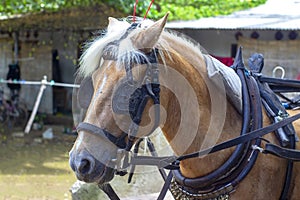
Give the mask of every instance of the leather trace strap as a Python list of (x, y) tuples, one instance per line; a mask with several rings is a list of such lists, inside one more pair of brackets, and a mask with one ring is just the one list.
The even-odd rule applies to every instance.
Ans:
[(259, 80), (262, 82), (267, 82), (272, 90), (276, 93), (283, 92), (300, 92), (300, 87), (299, 80), (279, 79), (281, 78), (279, 78), (267, 77), (262, 75), (260, 75)]
[(271, 143), (267, 143), (265, 146), (265, 149), (258, 149), (263, 153), (268, 154), (272, 154), (279, 157), (289, 160), (294, 161), (300, 161), (300, 152), (297, 150), (288, 148), (284, 148), (277, 145)]

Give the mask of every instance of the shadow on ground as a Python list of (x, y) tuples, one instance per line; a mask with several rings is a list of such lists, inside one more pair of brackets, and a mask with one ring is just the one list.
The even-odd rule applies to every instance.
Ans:
[[(22, 129), (15, 129), (8, 132), (0, 134), (0, 174), (23, 175), (21, 174), (51, 175), (55, 175), (69, 173), (71, 169), (65, 169), (66, 167), (65, 163), (68, 161), (68, 153), (71, 148), (76, 137), (71, 135), (65, 134), (64, 131), (65, 127), (61, 125), (47, 125), (41, 130), (34, 130), (23, 136), (13, 136), (14, 134), (18, 135), (22, 135)], [(54, 138), (50, 140), (46, 140), (42, 138), (43, 132), (49, 128), (53, 129)]]

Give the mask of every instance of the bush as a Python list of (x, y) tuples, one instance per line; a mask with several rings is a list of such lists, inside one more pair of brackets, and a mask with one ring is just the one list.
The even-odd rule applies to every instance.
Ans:
[[(185, 20), (198, 19), (202, 17), (208, 17), (220, 15), (227, 15), (235, 11), (241, 10), (257, 6), (266, 2), (266, 0), (155, 0), (154, 4), (148, 14), (148, 18), (157, 19), (162, 17), (168, 10), (170, 13), (169, 20)], [(35, 1), (25, 0), (8, 0), (1, 4), (0, 5), (0, 16), (3, 15), (21, 14), (25, 13), (45, 11), (56, 11), (64, 8), (88, 6), (97, 6), (103, 3), (105, 3), (122, 11), (128, 15), (132, 15), (135, 2), (135, 0), (75, 0), (71, 1), (67, 0), (39, 0)], [(151, 0), (139, 0), (137, 7), (137, 16), (144, 16)]]
[[(170, 12), (169, 19), (172, 20), (187, 20), (198, 19), (204, 17), (210, 17), (220, 15), (226, 15), (230, 14), (235, 11), (242, 10), (250, 8), (255, 7), (266, 2), (266, 0), (156, 0), (152, 6), (151, 10), (149, 11), (148, 18), (156, 19), (160, 18), (165, 15), (166, 12)], [(120, 4), (116, 4), (116, 1), (109, 1), (111, 5), (117, 6), (126, 13), (130, 15), (133, 13), (133, 9), (135, 1), (133, 0), (120, 0)], [(150, 0), (140, 0), (137, 7), (137, 15), (142, 16), (145, 14), (149, 4), (150, 4)]]

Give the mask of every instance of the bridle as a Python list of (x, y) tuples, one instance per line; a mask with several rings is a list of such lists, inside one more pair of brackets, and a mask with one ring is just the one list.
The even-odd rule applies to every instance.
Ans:
[[(149, 133), (150, 134), (159, 126), (160, 120), (160, 95), (159, 72), (157, 64), (157, 49), (154, 49), (142, 56), (141, 54), (138, 59), (130, 60), (128, 65), (125, 66), (126, 74), (126, 78), (118, 87), (114, 93), (112, 101), (112, 108), (114, 113), (119, 114), (129, 114), (132, 120), (127, 132), (123, 132), (118, 138), (106, 130), (86, 122), (79, 123), (77, 127), (77, 131), (87, 131), (107, 139), (119, 148), (119, 152), (122, 156), (118, 155), (117, 164), (119, 170), (121, 167), (120, 161), (122, 157), (129, 157), (125, 154), (129, 152), (137, 139), (136, 137), (145, 107), (149, 100), (153, 101), (155, 112), (154, 123), (153, 127)], [(133, 23), (127, 30), (125, 34), (118, 40), (110, 43), (106, 47), (104, 52), (108, 52), (103, 57), (104, 60), (118, 60), (110, 54), (109, 51), (112, 46), (118, 46), (119, 42), (128, 36), (131, 31), (136, 28), (139, 24)], [(145, 74), (141, 85), (134, 80), (132, 72), (133, 66), (137, 64), (141, 65), (146, 64), (147, 66)], [(83, 80), (84, 84), (86, 84), (90, 87), (92, 87), (91, 78), (87, 77), (88, 81)], [(122, 168), (127, 168), (124, 162)], [(92, 97), (90, 94), (88, 98)], [(79, 104), (80, 102), (80, 97), (79, 98)]]
[[(243, 118), (244, 120), (241, 136), (216, 145), (210, 148), (197, 152), (181, 156), (173, 156), (159, 157), (153, 153), (155, 150), (153, 145), (149, 139), (147, 143), (152, 150), (153, 156), (137, 156), (140, 140), (136, 137), (143, 113), (147, 102), (151, 99), (155, 107), (155, 122), (150, 134), (159, 126), (160, 118), (160, 111), (159, 107), (160, 101), (160, 95), (159, 72), (157, 65), (157, 50), (154, 49), (140, 58), (138, 63), (133, 61), (127, 66), (125, 66), (126, 74), (126, 80), (120, 84), (112, 101), (112, 108), (115, 113), (120, 114), (129, 114), (132, 120), (128, 132), (123, 132), (119, 138), (115, 136), (104, 129), (86, 122), (80, 122), (76, 130), (89, 132), (109, 140), (119, 148), (115, 162), (118, 175), (125, 175), (127, 166), (144, 165), (152, 165), (156, 166), (160, 169), (170, 169), (170, 173), (167, 177), (163, 170), (160, 170), (165, 182), (164, 186), (160, 194), (158, 199), (163, 199), (167, 190), (173, 187), (171, 184), (172, 178), (178, 171), (180, 161), (209, 154), (235, 146), (237, 146), (236, 150), (225, 165), (217, 173), (210, 176), (217, 180), (221, 180), (218, 187), (210, 193), (211, 199), (222, 196), (226, 198), (228, 194), (232, 192), (240, 181), (248, 174), (255, 162), (258, 152), (269, 153), (295, 161), (300, 161), (300, 157), (299, 153), (292, 149), (284, 149), (284, 153), (282, 153), (282, 148), (272, 144), (266, 144), (266, 149), (262, 149), (260, 146), (262, 136), (281, 128), (300, 118), (300, 114), (290, 117), (285, 118), (280, 121), (266, 127), (262, 128), (262, 122), (261, 109), (258, 105), (260, 101), (259, 90), (253, 77), (248, 74), (243, 65), (236, 59), (236, 70), (243, 82), (243, 101), (247, 102), (243, 108), (244, 114)], [(142, 84), (137, 86), (132, 74), (131, 70), (135, 64), (146, 64), (147, 68)], [(220, 179), (221, 174), (228, 169), (233, 169), (238, 171), (234, 178)], [(112, 198), (117, 199), (117, 196), (109, 184), (107, 186), (98, 186)], [(134, 23), (129, 27), (124, 35), (120, 40), (126, 38), (130, 32), (139, 25)], [(187, 186), (200, 183), (198, 182), (187, 184), (188, 179), (178, 180), (174, 182)], [(203, 193), (196, 196), (199, 199), (207, 199), (207, 194)], [(102, 59), (112, 60), (116, 60), (109, 54)], [(111, 48), (110, 45), (118, 45), (118, 40), (107, 45), (107, 49)], [(131, 94), (128, 101), (122, 100), (127, 93)], [(129, 154), (133, 146), (136, 141), (137, 141), (134, 151), (134, 155)], [(236, 163), (245, 168), (236, 167)], [(212, 182), (206, 176), (205, 181)], [(244, 99), (250, 96), (255, 98), (250, 99)], [(296, 137), (292, 133), (290, 138)], [(131, 179), (133, 172), (131, 171), (131, 175), (129, 179)], [(250, 90), (251, 94), (245, 93)], [(242, 157), (242, 159), (237, 159), (237, 157)], [(233, 174), (227, 174), (228, 177)], [(177, 174), (177, 178), (181, 176)], [(257, 107), (253, 108), (254, 104)], [(245, 79), (252, 79), (250, 81)], [(173, 169), (175, 173), (172, 174)], [(127, 107), (122, 106), (127, 105)]]
[[(156, 58), (156, 51), (152, 51), (146, 56), (150, 59), (137, 64), (147, 64), (146, 75), (145, 73), (144, 82), (141, 86), (137, 86), (135, 82), (131, 71), (132, 67), (126, 67), (127, 80), (118, 87), (113, 98), (112, 103), (112, 107), (113, 111), (117, 114), (129, 114), (132, 120), (127, 133), (123, 132), (121, 136), (117, 137), (105, 130), (89, 123), (85, 122), (81, 122), (77, 127), (77, 131), (88, 131), (96, 134), (102, 137), (106, 138), (118, 147), (127, 151), (130, 151), (136, 138), (136, 133), (137, 135), (139, 125), (141, 121), (143, 112), (146, 105), (149, 100), (152, 100), (154, 105), (160, 105), (160, 99), (159, 95), (160, 91), (159, 79), (159, 75)], [(151, 132), (152, 132), (158, 127), (160, 120), (160, 111), (159, 106), (155, 106), (155, 118), (154, 125)], [(122, 96), (124, 93), (129, 92), (130, 96), (127, 100)], [(129, 107), (124, 107), (125, 104)]]

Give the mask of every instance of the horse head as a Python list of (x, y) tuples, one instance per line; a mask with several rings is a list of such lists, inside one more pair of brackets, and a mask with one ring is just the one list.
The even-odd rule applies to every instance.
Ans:
[[(130, 24), (125, 21), (120, 21), (114, 18), (109, 18), (109, 23), (106, 36), (90, 44), (81, 59), (81, 66), (78, 73), (85, 78), (80, 87), (78, 99), (81, 106), (86, 108), (86, 113), (83, 122), (78, 129), (78, 137), (70, 153), (70, 165), (76, 174), (78, 179), (87, 182), (93, 182), (104, 183), (109, 181), (113, 178), (116, 166), (115, 160), (117, 156), (117, 149), (129, 148), (129, 143), (133, 143), (136, 139), (149, 133), (158, 126), (160, 122), (159, 117), (155, 110), (150, 108), (160, 99), (147, 100), (155, 91), (155, 85), (153, 82), (151, 73), (155, 73), (153, 69), (149, 71), (149, 66), (154, 65), (157, 61), (157, 53), (154, 49), (156, 44), (159, 39), (167, 20), (167, 15), (158, 21), (149, 25), (147, 22)], [(130, 139), (128, 134), (134, 134)], [(160, 92), (158, 87), (156, 92)], [(145, 95), (141, 98), (140, 99), (140, 95)]]

